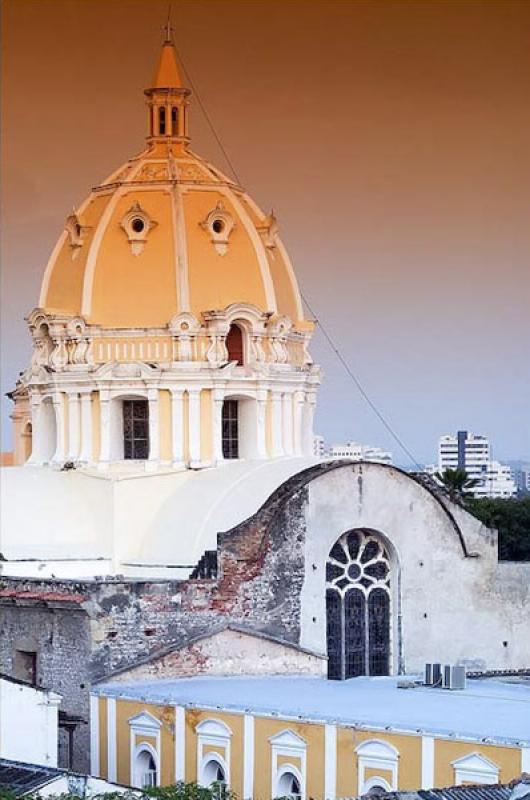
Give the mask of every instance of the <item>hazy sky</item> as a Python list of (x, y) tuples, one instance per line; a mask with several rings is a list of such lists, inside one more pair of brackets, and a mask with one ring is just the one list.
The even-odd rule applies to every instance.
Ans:
[[(275, 209), (302, 288), (370, 395), (419, 461), (433, 461), (439, 434), (464, 428), (491, 436), (497, 458), (530, 457), (530, 2), (514, 0), (325, 0), (192, 0), (172, 3), (178, 49), (244, 185), (261, 206)], [(3, 0), (3, 161), (2, 392), (9, 390), (30, 357), (30, 341), (23, 318), (37, 303), (43, 269), (68, 213), (105, 176), (142, 147), (145, 130), (144, 88), (148, 86), (159, 50), (167, 0)], [(390, 448), (399, 464), (407, 461), (353, 386), (319, 334), (311, 351), (325, 370), (315, 426), (330, 442), (353, 439)], [(226, 165), (195, 101), (192, 114), (192, 147), (226, 170)], [(3, 427), (7, 432), (10, 403), (4, 402)], [(2, 449), (11, 446), (6, 432)]]

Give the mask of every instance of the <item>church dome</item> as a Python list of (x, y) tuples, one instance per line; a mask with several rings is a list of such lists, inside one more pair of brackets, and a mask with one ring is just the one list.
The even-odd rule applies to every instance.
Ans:
[(151, 88), (146, 90), (149, 126), (146, 148), (93, 189), (87, 199), (69, 217), (47, 265), (41, 289), (39, 306), (44, 312), (84, 318), (87, 323), (108, 328), (161, 328), (179, 313), (190, 312), (199, 319), (203, 312), (245, 302), (268, 314), (288, 317), (296, 328), (304, 328), (302, 304), (292, 266), (278, 234), (274, 214), (264, 214), (239, 185), (189, 149), (188, 126), (188, 89), (183, 87), (172, 42), (165, 41)]

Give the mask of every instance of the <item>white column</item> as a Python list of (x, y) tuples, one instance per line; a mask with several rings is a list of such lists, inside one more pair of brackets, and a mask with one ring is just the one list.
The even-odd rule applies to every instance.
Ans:
[(107, 700), (107, 752), (108, 764), (107, 777), (110, 782), (116, 781), (117, 775), (116, 752), (116, 699), (108, 697)]
[(108, 390), (100, 390), (99, 396), (100, 408), (100, 452), (98, 465), (100, 469), (106, 468), (110, 461), (110, 398)]
[(81, 442), (79, 456), (79, 460), (86, 463), (92, 460), (92, 413), (91, 392), (83, 392), (80, 399), (81, 407), (80, 413), (81, 423)]
[(184, 463), (184, 428), (183, 405), (183, 390), (172, 390), (172, 465), (176, 468), (182, 467)]
[(434, 738), (431, 736), (427, 736), (423, 735), (421, 739), (421, 788), (424, 790), (428, 790), (434, 788)]
[(189, 407), (188, 412), (189, 428), (189, 449), (190, 467), (201, 467), (201, 441), (200, 396), (200, 389), (191, 389), (189, 392)]
[(283, 434), (282, 425), (282, 395), (278, 392), (272, 392), (272, 457), (278, 457), (284, 454), (282, 443)]
[(214, 389), (212, 395), (212, 413), (213, 417), (212, 424), (213, 448), (213, 456), (214, 464), (219, 463), (223, 461), (222, 437), (222, 413), (224, 398), (224, 389)]
[(324, 800), (335, 800), (336, 794), (337, 758), (337, 728), (335, 725), (327, 724), (325, 726), (325, 773), (324, 796)]
[(306, 394), (306, 400), (303, 411), (303, 454), (309, 456), (313, 455), (313, 425), (316, 402), (316, 395), (313, 391)]
[(68, 418), (69, 423), (68, 460), (75, 462), (79, 459), (80, 445), (80, 399), (78, 393), (68, 393), (68, 409), (69, 413)]
[(261, 389), (256, 392), (256, 401), (257, 405), (256, 412), (256, 454), (258, 458), (267, 458), (266, 441), (266, 414), (267, 390)]
[(150, 471), (156, 470), (159, 466), (160, 454), (160, 436), (159, 413), (159, 393), (158, 389), (148, 389), (148, 395), (149, 417), (149, 453), (148, 460), (146, 464), (146, 469)]
[(295, 455), (303, 455), (303, 411), (305, 396), (305, 392), (298, 390), (294, 393), (293, 404), (294, 448)]
[(53, 403), (56, 421), (56, 448), (55, 453), (52, 459), (52, 463), (57, 464), (62, 464), (66, 459), (66, 441), (64, 399), (64, 394), (58, 391), (53, 398)]
[(31, 394), (30, 398), (31, 410), (32, 438), (32, 452), (26, 464), (31, 465), (42, 464), (42, 454), (41, 450), (42, 444), (42, 424), (41, 405), (42, 399), (40, 395)]
[(292, 393), (284, 393), (282, 400), (282, 414), (283, 436), (283, 447), (285, 455), (291, 456), (294, 452), (293, 433), (293, 397)]
[(530, 747), (521, 747), (521, 768), (520, 773), (530, 773)]
[(249, 714), (244, 714), (244, 733), (243, 756), (244, 761), (243, 766), (243, 800), (252, 800), (254, 793), (254, 717)]
[(90, 771), (91, 775), (98, 777), (100, 773), (99, 736), (99, 697), (91, 694), (90, 697)]
[(185, 781), (185, 708), (182, 706), (175, 706), (175, 782)]

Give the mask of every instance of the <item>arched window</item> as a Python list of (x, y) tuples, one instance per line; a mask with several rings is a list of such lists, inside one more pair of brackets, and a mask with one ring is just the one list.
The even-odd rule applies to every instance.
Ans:
[(212, 788), (212, 794), (215, 800), (222, 800), (226, 797), (227, 791), (227, 783), (226, 772), (223, 766), (215, 756), (205, 762), (202, 771), (202, 776), (201, 783), (206, 786)]
[(171, 132), (172, 136), (178, 136), (178, 107), (172, 107), (171, 112)]
[(148, 401), (141, 399), (123, 400), (123, 455), (124, 459), (135, 459), (146, 460), (149, 456), (149, 416)]
[(166, 111), (165, 107), (161, 106), (158, 111), (159, 123), (159, 135), (166, 135)]
[(157, 786), (158, 782), (157, 769), (155, 760), (151, 752), (146, 748), (141, 748), (137, 754), (135, 764), (135, 785), (140, 788), (147, 787)]
[(235, 459), (239, 458), (239, 404), (237, 400), (231, 399), (223, 401), (222, 414), (222, 446), (223, 458), (228, 459)]
[(390, 560), (387, 552), (381, 541), (371, 531), (353, 530), (344, 534), (331, 549), (326, 566), (326, 591), (328, 678), (338, 680), (346, 679), (360, 675), (388, 675), (390, 668)]
[(238, 365), (243, 365), (244, 361), (243, 338), (243, 334), (241, 328), (236, 324), (231, 324), (226, 339), (226, 344), (228, 352), (228, 360), (231, 362), (236, 361)]
[(286, 769), (279, 777), (277, 783), (277, 790), (276, 794), (278, 797), (301, 798), (301, 790), (300, 781), (293, 771)]

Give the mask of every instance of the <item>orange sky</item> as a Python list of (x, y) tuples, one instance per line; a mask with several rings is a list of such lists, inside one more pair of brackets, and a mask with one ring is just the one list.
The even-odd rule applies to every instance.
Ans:
[[(462, 427), (492, 436), (497, 457), (530, 457), (530, 3), (525, 0), (342, 0), (338, 2), (197, 0), (172, 3), (178, 48), (245, 186), (262, 206), (274, 208), (303, 289), (372, 396), (420, 462), (433, 460), (438, 435)], [(98, 181), (142, 146), (145, 119), (142, 90), (150, 82), (168, 2), (155, 0), (3, 0), (3, 314), (3, 391), (9, 390), (31, 352), (23, 318), (35, 304), (46, 260), (68, 213)], [(391, 448), (398, 463), (407, 461), (360, 398), (323, 341), (317, 338), (312, 352), (327, 372), (317, 412), (317, 427), (331, 442), (352, 438)], [(192, 120), (193, 147), (226, 170), (226, 165), (195, 103)]]

